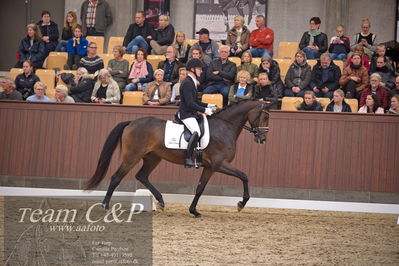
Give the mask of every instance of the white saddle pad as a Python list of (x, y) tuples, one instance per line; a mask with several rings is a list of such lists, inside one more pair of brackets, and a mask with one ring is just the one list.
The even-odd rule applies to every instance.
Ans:
[[(188, 143), (184, 138), (183, 132), (184, 130), (184, 125), (180, 124), (173, 123), (173, 121), (168, 120), (166, 124), (165, 131), (165, 145), (167, 148), (174, 149), (187, 149)], [(200, 145), (199, 149), (203, 150), (204, 149), (208, 146), (210, 140), (208, 120), (204, 114), (202, 114), (204, 117), (204, 128), (205, 132), (203, 136), (200, 141)]]

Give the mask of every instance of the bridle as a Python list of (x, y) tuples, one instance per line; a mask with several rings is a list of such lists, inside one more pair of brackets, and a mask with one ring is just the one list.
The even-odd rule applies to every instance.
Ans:
[[(264, 134), (269, 131), (269, 127), (258, 127), (260, 126), (253, 127), (249, 127), (245, 125), (243, 125), (242, 128), (253, 134), (258, 139)], [(259, 125), (261, 114), (264, 113), (268, 116), (266, 117), (269, 118), (270, 117), (270, 113), (266, 111), (266, 103), (262, 103), (262, 105), (260, 106), (258, 114), (255, 120), (254, 119), (254, 124), (258, 124)]]

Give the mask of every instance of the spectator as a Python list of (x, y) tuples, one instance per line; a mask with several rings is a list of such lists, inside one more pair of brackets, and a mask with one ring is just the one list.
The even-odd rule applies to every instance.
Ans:
[(350, 105), (345, 102), (344, 93), (344, 91), (340, 89), (338, 89), (333, 92), (333, 98), (331, 102), (327, 105), (326, 111), (329, 112), (352, 112)]
[(336, 33), (337, 35), (331, 38), (329, 49), (331, 61), (336, 59), (339, 60), (343, 60), (347, 58), (347, 56), (350, 51), (350, 40), (348, 37), (344, 36), (344, 26), (340, 25), (336, 27)]
[(91, 97), (91, 101), (95, 103), (106, 104), (120, 104), (121, 95), (118, 84), (113, 80), (111, 75), (107, 69), (101, 69), (98, 74), (98, 81), (95, 83)]
[[(210, 39), (209, 37), (209, 33), (208, 29), (204, 28), (203, 28), (199, 31), (195, 33), (199, 34), (199, 42), (195, 43), (192, 47), (190, 51), (190, 55), (191, 54), (191, 50), (195, 47), (201, 47), (204, 55), (204, 61), (207, 66), (215, 59), (219, 58), (219, 46), (216, 41)], [(191, 57), (188, 58), (191, 59)]]
[(226, 106), (227, 104), (230, 87), (234, 82), (235, 77), (237, 69), (235, 63), (231, 62), (228, 58), (229, 52), (229, 46), (223, 45), (219, 48), (220, 58), (214, 59), (209, 66), (207, 70), (207, 75), (208, 85), (202, 93), (208, 94), (212, 94), (221, 93), (223, 96), (223, 105)]
[(271, 29), (266, 27), (266, 23), (264, 15), (257, 15), (255, 22), (258, 29), (254, 30), (250, 33), (249, 39), (249, 43), (251, 47), (250, 51), (253, 57), (263, 57), (264, 55), (268, 55), (271, 57), (273, 53), (274, 31)]
[(374, 94), (378, 96), (379, 101), (380, 105), (384, 110), (388, 108), (388, 94), (386, 90), (380, 85), (381, 80), (381, 76), (379, 74), (375, 73), (370, 76), (370, 85), (366, 87), (363, 91), (361, 95), (359, 106), (361, 107), (366, 104), (366, 99), (367, 95)]
[(179, 81), (175, 84), (174, 84), (172, 88), (171, 103), (176, 103), (176, 104), (180, 103), (180, 87), (182, 83), (187, 77), (188, 73), (186, 68), (180, 68), (179, 71)]
[(43, 83), (39, 81), (34, 84), (34, 95), (29, 96), (26, 100), (26, 101), (43, 102), (50, 102), (50, 100), (45, 94), (45, 92), (47, 88), (46, 84)]
[(280, 69), (278, 63), (274, 60), (268, 55), (266, 55), (262, 57), (261, 61), (261, 65), (259, 66), (258, 73), (261, 73), (266, 72), (268, 75), (269, 81), (272, 88), (278, 96), (278, 97), (282, 97), (283, 91), (283, 85), (280, 74)]
[(392, 61), (387, 55), (386, 57), (386, 48), (384, 44), (381, 44), (377, 45), (375, 53), (373, 55), (370, 60), (370, 72), (375, 72), (377, 58), (380, 57), (385, 57), (386, 65), (393, 73), (394, 71)]
[(152, 48), (152, 54), (160, 55), (164, 55), (168, 46), (170, 46), (173, 42), (173, 41), (175, 34), (174, 27), (170, 24), (169, 17), (169, 16), (164, 15), (160, 15), (159, 18), (159, 25), (157, 29), (155, 31), (155, 36), (150, 42), (150, 44)]
[(75, 78), (75, 80), (74, 85), (69, 88), (69, 95), (73, 98), (75, 102), (81, 102), (90, 103), (91, 101), (91, 97), (94, 85), (94, 79), (93, 75), (90, 75), (86, 69), (82, 67), (80, 67), (77, 71)]
[[(369, 71), (370, 71), (370, 67), (369, 58), (365, 53), (364, 51), (364, 47), (361, 45), (357, 45), (355, 48), (354, 52), (360, 54), (363, 66)], [(345, 67), (349, 66), (352, 60), (353, 54), (352, 54), (347, 61), (345, 65)]]
[(111, 25), (113, 20), (112, 15), (111, 9), (109, 5), (106, 0), (86, 0), (82, 3), (80, 15), (83, 31), (86, 36), (104, 36), (107, 27)]
[(375, 94), (371, 94), (366, 96), (365, 105), (362, 106), (358, 111), (358, 113), (369, 113), (384, 114), (384, 109), (380, 107), (380, 104), (378, 96)]
[(46, 50), (46, 56), (47, 56), (49, 52), (55, 51), (56, 48), (58, 44), (58, 40), (59, 36), (58, 26), (55, 22), (51, 21), (51, 15), (49, 11), (42, 11), (42, 20), (40, 20), (37, 24), (40, 28), (40, 29), (42, 36), (42, 40), (45, 44)]
[(304, 96), (304, 100), (300, 105), (298, 109), (298, 110), (303, 111), (323, 111), (323, 110), (320, 104), (316, 99), (315, 95), (313, 91), (305, 91)]
[(399, 114), (399, 94), (394, 94), (396, 95), (392, 96), (391, 101), (391, 106), (387, 113), (392, 114)]
[(1, 86), (3, 89), (2, 93), (1, 91), (0, 94), (0, 100), (18, 100), (22, 101), (23, 99), (21, 93), (15, 90), (15, 82), (9, 77), (3, 77), (1, 81)]
[(248, 71), (242, 70), (237, 73), (237, 83), (231, 86), (230, 89), (228, 99), (229, 97), (229, 104), (235, 103), (240, 101), (242, 100), (251, 99), (253, 96), (253, 86), (250, 84), (248, 84), (250, 80), (250, 75)]
[(74, 37), (68, 40), (67, 46), (68, 58), (67, 63), (64, 67), (64, 69), (71, 69), (76, 70), (78, 67), (80, 63), (81, 58), (85, 56), (86, 56), (88, 48), (88, 41), (82, 36), (82, 32), (80, 27), (78, 25), (74, 30)]
[(357, 98), (359, 101), (361, 93), (368, 84), (369, 80), (368, 72), (366, 68), (362, 64), (361, 55), (355, 52), (352, 56), (352, 61), (349, 66), (345, 68), (341, 77), (339, 83), (346, 94), (346, 98)]
[(136, 52), (134, 61), (130, 69), (128, 79), (128, 85), (125, 87), (125, 91), (145, 91), (147, 84), (153, 80), (153, 69), (151, 64), (147, 60), (147, 53), (145, 49), (139, 48)]
[(62, 31), (61, 40), (59, 41), (55, 51), (60, 52), (66, 52), (66, 47), (68, 40), (73, 38), (73, 33), (75, 28), (80, 25), (77, 24), (77, 16), (75, 12), (71, 11), (69, 11), (66, 16), (65, 24)]
[(139, 48), (145, 49), (148, 53), (150, 47), (149, 42), (153, 38), (154, 32), (153, 26), (145, 21), (145, 13), (142, 11), (140, 11), (135, 13), (135, 23), (131, 24), (130, 25), (124, 38), (123, 45), (124, 48), (128, 54), (135, 54)]
[(244, 70), (249, 72), (250, 74), (250, 78), (249, 83), (256, 83), (258, 74), (258, 70), (259, 66), (256, 66), (258, 65), (252, 63), (252, 56), (250, 52), (251, 51), (245, 51), (242, 53), (241, 60), (241, 65), (237, 68), (237, 72), (238, 71)]
[(241, 57), (242, 53), (249, 48), (249, 38), (250, 32), (248, 28), (244, 25), (244, 17), (240, 16), (235, 16), (234, 19), (234, 27), (227, 32), (227, 34), (226, 45), (230, 46), (230, 56), (236, 56)]
[(190, 49), (190, 54), (189, 58), (194, 58), (199, 59), (204, 63), (204, 67), (200, 77), (197, 77), (197, 79), (200, 83), (198, 87), (197, 85), (197, 91), (201, 92), (206, 88), (207, 84), (207, 77), (206, 79), (207, 67), (208, 67), (204, 62), (204, 55), (201, 47), (199, 46), (195, 47), (192, 47), (192, 49)]
[(396, 76), (395, 83), (395, 87), (390, 91), (389, 92), (390, 97), (392, 97), (394, 95), (399, 94), (399, 75), (397, 78)]
[(68, 88), (64, 85), (57, 85), (55, 91), (55, 97), (54, 99), (50, 99), (50, 102), (65, 103), (75, 103), (74, 99), (70, 96), (68, 96)]
[(255, 99), (260, 99), (269, 102), (276, 102), (273, 107), (273, 109), (278, 109), (276, 108), (278, 96), (274, 90), (273, 90), (268, 77), (268, 74), (264, 72), (265, 73), (260, 73), (258, 76), (258, 83), (255, 87), (254, 92)]
[(390, 91), (395, 88), (395, 77), (393, 72), (389, 64), (390, 63), (387, 58), (388, 57), (383, 56), (382, 57), (378, 57), (376, 60), (376, 66), (374, 69), (374, 71), (370, 71), (371, 74), (376, 73), (378, 73), (381, 77), (381, 83), (380, 85), (386, 89), (388, 91)]
[(150, 82), (146, 88), (144, 92), (143, 98), (145, 104), (155, 106), (168, 104), (170, 101), (171, 95), (171, 91), (170, 82), (165, 82), (164, 79), (164, 71), (161, 69), (157, 69), (154, 73), (154, 81)]
[(19, 74), (15, 79), (15, 89), (19, 92), (20, 92), (24, 100), (26, 100), (29, 96), (33, 95), (33, 88), (35, 83), (39, 81), (40, 81), (40, 79), (33, 71), (33, 65), (31, 61), (27, 60), (25, 61), (24, 61), (22, 66), (23, 70), (23, 73)]
[(304, 33), (299, 44), (299, 48), (305, 52), (308, 59), (315, 59), (319, 58), (321, 54), (327, 51), (328, 46), (328, 42), (327, 35), (319, 30), (319, 26), (320, 28), (321, 21), (319, 17), (312, 17), (310, 20), (310, 30)]
[(332, 98), (335, 90), (339, 88), (339, 80), (341, 76), (341, 69), (332, 62), (328, 53), (323, 53), (320, 58), (320, 61), (313, 67), (310, 87), (315, 93), (317, 97), (321, 97)]
[(124, 91), (125, 87), (127, 83), (126, 81), (128, 77), (129, 71), (129, 62), (125, 59), (123, 58), (124, 52), (124, 50), (122, 46), (118, 45), (113, 48), (113, 53), (114, 59), (109, 60), (108, 66), (107, 68), (110, 73), (112, 77), (117, 83), (119, 87), (121, 92)]
[(94, 42), (90, 42), (88, 46), (88, 55), (80, 59), (80, 66), (86, 68), (89, 74), (95, 74), (95, 72), (100, 70), (104, 68), (104, 64), (102, 58), (97, 55), (97, 44)]
[(18, 50), (19, 56), (19, 60), (14, 67), (21, 68), (25, 60), (30, 60), (35, 68), (42, 68), (43, 63), (46, 56), (46, 50), (45, 43), (41, 39), (40, 27), (34, 24), (29, 24), (27, 27), (27, 36), (21, 40), (20, 45)]
[(191, 46), (187, 44), (186, 40), (185, 33), (181, 31), (178, 31), (175, 36), (175, 38), (172, 45), (176, 50), (177, 52), (177, 57), (180, 62), (184, 64), (186, 63), (188, 59), (189, 53)]
[(177, 50), (172, 46), (168, 46), (165, 55), (167, 60), (159, 62), (158, 67), (158, 69), (162, 69), (164, 72), (164, 81), (173, 83), (170, 85), (172, 86), (178, 82), (179, 76), (179, 69), (184, 66), (183, 65), (180, 61), (177, 60)]
[(291, 65), (285, 77), (285, 83), (286, 87), (284, 92), (285, 96), (292, 97), (303, 97), (306, 90), (310, 90), (310, 83), (312, 74), (311, 69), (306, 60), (306, 54), (300, 50), (295, 53), (295, 61)]
[(370, 58), (372, 54), (372, 53), (375, 49), (375, 45), (378, 43), (377, 40), (376, 35), (370, 32), (371, 25), (369, 20), (367, 18), (363, 19), (362, 18), (361, 31), (361, 32), (354, 35), (354, 41), (351, 48), (355, 48), (358, 44), (360, 44), (365, 48), (365, 52)]

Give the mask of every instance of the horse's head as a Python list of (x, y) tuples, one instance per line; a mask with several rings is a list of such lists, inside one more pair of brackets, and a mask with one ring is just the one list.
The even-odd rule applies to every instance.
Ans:
[(260, 144), (265, 144), (266, 142), (266, 137), (269, 130), (268, 123), (269, 125), (269, 119), (270, 115), (269, 110), (270, 107), (273, 103), (270, 104), (265, 102), (259, 102), (259, 104), (248, 113), (248, 121), (251, 125), (250, 132), (254, 134), (255, 138), (254, 141)]

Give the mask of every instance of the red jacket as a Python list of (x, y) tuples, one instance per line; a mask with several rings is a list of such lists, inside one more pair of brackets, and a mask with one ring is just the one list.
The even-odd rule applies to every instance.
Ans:
[(256, 48), (267, 49), (273, 51), (274, 33), (272, 29), (266, 27), (263, 31), (258, 30), (260, 29), (253, 30), (250, 34), (249, 42), (251, 47)]
[[(370, 71), (370, 67), (369, 58), (367, 56), (363, 55), (362, 58), (363, 66), (365, 66), (368, 71)], [(347, 61), (345, 65), (345, 67), (349, 66), (352, 60), (352, 56), (353, 57), (352, 55)]]
[[(380, 100), (381, 106), (384, 110), (387, 109), (388, 105), (388, 95), (387, 91), (382, 87), (379, 87), (376, 92), (376, 94)], [(361, 108), (365, 104), (367, 96), (371, 94), (371, 89), (372, 88), (368, 87), (362, 92), (360, 100), (360, 105), (359, 105)]]

